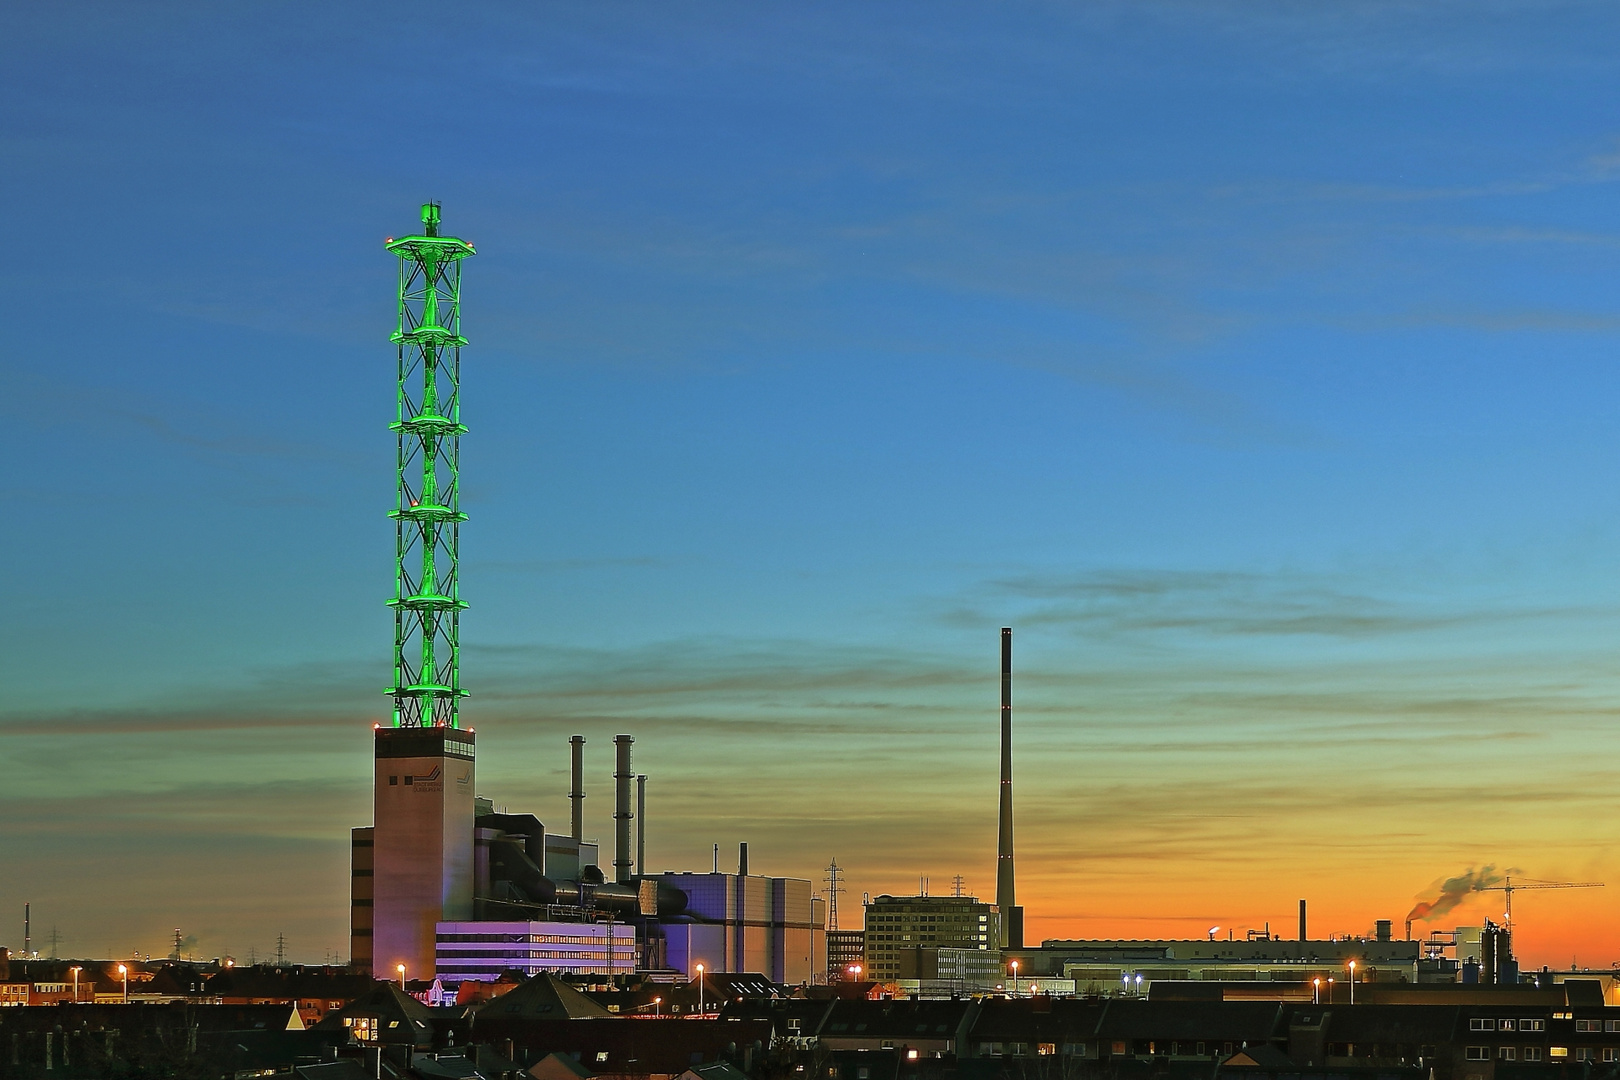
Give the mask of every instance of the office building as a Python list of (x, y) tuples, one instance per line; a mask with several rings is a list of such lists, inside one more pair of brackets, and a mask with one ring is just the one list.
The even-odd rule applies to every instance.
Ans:
[(894, 896), (884, 895), (876, 897), (865, 911), (864, 951), (868, 978), (880, 982), (897, 980), (903, 977), (916, 978), (916, 974), (902, 975), (902, 971), (918, 971), (917, 950), (957, 949), (999, 954), (1000, 916), (998, 909), (973, 897)]

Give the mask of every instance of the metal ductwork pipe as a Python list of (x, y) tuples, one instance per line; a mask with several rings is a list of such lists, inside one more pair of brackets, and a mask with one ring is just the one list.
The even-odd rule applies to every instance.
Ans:
[(630, 884), (632, 867), (630, 855), (630, 824), (633, 816), (630, 807), (632, 774), (631, 765), (631, 746), (634, 740), (631, 735), (621, 734), (614, 737), (616, 751), (615, 790), (615, 812), (614, 881), (619, 884)]
[(572, 763), (572, 789), (570, 795), (572, 811), (572, 837), (577, 843), (583, 839), (583, 800), (585, 796), (583, 790), (583, 747), (585, 740), (584, 736), (576, 735), (570, 738)]

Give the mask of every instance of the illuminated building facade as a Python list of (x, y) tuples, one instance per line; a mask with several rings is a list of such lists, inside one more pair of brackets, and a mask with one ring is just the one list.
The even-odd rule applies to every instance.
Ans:
[(509, 970), (531, 975), (543, 972), (589, 975), (629, 975), (637, 968), (638, 945), (635, 927), (619, 923), (591, 922), (470, 921), (439, 923), (436, 932), (436, 969), (438, 978), (451, 982), (464, 980), (493, 981)]

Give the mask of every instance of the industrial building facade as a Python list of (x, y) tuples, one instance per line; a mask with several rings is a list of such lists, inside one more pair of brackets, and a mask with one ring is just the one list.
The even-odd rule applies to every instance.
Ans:
[(618, 923), (469, 921), (439, 923), (436, 930), (435, 975), (446, 982), (493, 981), (510, 971), (532, 976), (541, 972), (582, 975), (629, 975), (637, 969), (638, 943), (634, 927)]

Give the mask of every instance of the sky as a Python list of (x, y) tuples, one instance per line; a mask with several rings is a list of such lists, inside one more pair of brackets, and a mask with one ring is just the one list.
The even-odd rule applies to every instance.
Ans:
[[(481, 793), (565, 829), (569, 735), (587, 736), (588, 831), (609, 837), (611, 736), (629, 732), (648, 785), (648, 869), (704, 869), (749, 842), (754, 871), (818, 879), (832, 858), (848, 871), (842, 926), (858, 925), (861, 894), (994, 890), (999, 627), (1014, 626), (1018, 875), (1031, 938), (1293, 931), (1298, 899), (1310, 900), (1312, 935), (1361, 934), (1436, 897), (1445, 878), (1607, 881), (1610, 888), (1521, 893), (1515, 946), (1527, 965), (1620, 961), (1620, 722), (1620, 219), (1620, 10), (1597, 2), (656, 4), (12, 4), (0, 77), (0, 193), (11, 255), (0, 268), (9, 328), (0, 374), (16, 393), (3, 429), (6, 595), (0, 635), (0, 943), (19, 949), (29, 902), (36, 948), (83, 956), (166, 951), (177, 926), (196, 955), (346, 957), (348, 829), (370, 823), (369, 727), (386, 716), (390, 644), (394, 259), (382, 247), (437, 199), (446, 230), (478, 245), (464, 276), (464, 721), (479, 732)], [(1415, 932), (1500, 919), (1502, 893), (1478, 892)]]

